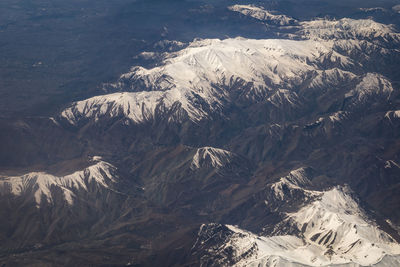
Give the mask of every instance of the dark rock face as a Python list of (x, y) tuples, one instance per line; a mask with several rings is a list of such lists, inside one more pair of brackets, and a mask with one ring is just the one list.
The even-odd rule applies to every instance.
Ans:
[[(322, 29), (319, 20), (311, 21), (289, 19), (290, 25), (268, 22), (229, 11), (226, 4), (214, 4), (191, 10), (203, 14), (196, 19), (209, 17), (208, 12), (217, 12), (238, 25), (247, 25), (229, 32), (242, 31), (249, 28), (261, 30), (250, 37), (267, 38), (274, 35), (277, 48), (268, 43), (260, 47), (271, 49), (255, 56), (257, 45), (247, 46), (243, 39), (215, 40), (199, 40), (189, 43), (157, 40), (152, 47), (155, 52), (137, 56), (139, 66), (113, 83), (103, 85), (102, 95), (87, 99), (89, 94), (81, 94), (82, 101), (58, 108), (51, 118), (44, 117), (0, 118), (0, 263), (6, 266), (91, 266), (229, 266), (256, 255), (259, 249), (256, 242), (239, 255), (232, 247), (224, 247), (232, 238), (249, 237), (247, 233), (237, 233), (226, 225), (234, 225), (262, 237), (293, 235), (306, 240), (310, 224), (299, 227), (286, 217), (321, 198), (319, 193), (343, 186), (377, 228), (388, 234), (392, 242), (400, 242), (400, 95), (398, 78), (400, 36), (394, 28), (367, 20), (326, 20)], [(325, 245), (327, 255), (333, 256), (336, 234), (332, 232), (310, 236), (309, 241)], [(232, 71), (229, 59), (238, 57), (243, 63)], [(290, 9), (282, 4), (270, 2), (264, 8)], [(273, 57), (278, 58), (276, 67), (268, 67)], [(218, 53), (228, 48), (236, 51), (232, 54)], [(170, 67), (175, 60), (185, 68)], [(196, 49), (208, 51), (203, 55), (194, 53)], [(266, 66), (261, 73), (258, 68), (261, 61)], [(186, 77), (194, 73), (194, 77), (186, 85)], [(394, 257), (383, 261), (397, 263)], [(372, 26), (365, 32), (365, 23)]]

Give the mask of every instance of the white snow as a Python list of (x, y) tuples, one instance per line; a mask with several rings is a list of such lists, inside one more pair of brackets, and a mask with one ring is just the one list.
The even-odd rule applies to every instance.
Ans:
[[(363, 211), (359, 208), (358, 204), (351, 196), (347, 189), (342, 187), (336, 187), (331, 190), (324, 192), (320, 199), (292, 214), (287, 215), (293, 220), (299, 229), (305, 229), (304, 233), (304, 238), (306, 242), (317, 246), (322, 250), (324, 256), (332, 262), (341, 263), (354, 262), (363, 265), (370, 265), (378, 262), (387, 254), (400, 254), (400, 245), (395, 242), (389, 235), (379, 229), (375, 223), (367, 219)], [(332, 255), (326, 255), (329, 250)]]
[[(225, 103), (231, 101), (228, 88), (233, 88), (235, 84), (241, 84), (236, 90), (244, 90), (239, 93), (245, 99), (260, 99), (273, 87), (283, 87), (289, 90), (291, 86), (301, 83), (302, 79), (306, 73), (316, 69), (315, 63), (322, 55), (331, 54), (333, 42), (323, 42), (308, 40), (297, 41), (291, 40), (256, 40), (240, 38), (221, 40), (216, 39), (206, 40), (196, 40), (183, 50), (168, 54), (162, 66), (149, 69), (138, 67), (133, 68), (131, 72), (122, 75), (119, 83), (113, 84), (117, 88), (123, 85), (119, 84), (130, 80), (141, 81), (144, 86), (152, 91), (117, 93), (95, 97), (74, 103), (71, 107), (63, 111), (61, 115), (73, 124), (84, 118), (90, 118), (97, 119), (105, 115), (112, 117), (124, 116), (135, 123), (140, 123), (154, 117), (157, 107), (166, 112), (170, 110), (174, 104), (178, 103), (192, 121), (198, 121), (209, 116), (209, 113), (218, 112), (222, 109)], [(250, 90), (245, 89), (247, 84)]]
[(296, 92), (288, 90), (283, 89), (279, 89), (272, 95), (266, 100), (271, 103), (275, 106), (279, 108), (283, 107), (286, 103), (293, 107), (299, 106), (301, 104), (299, 100), (299, 98)]
[[(216, 256), (217, 264), (224, 262), (224, 257), (229, 257), (233, 262), (233, 266), (252, 266), (256, 267), (267, 266), (283, 267), (290, 266), (360, 266), (383, 266), (387, 267), (400, 263), (400, 245), (389, 235), (380, 229), (376, 223), (368, 218), (365, 212), (354, 198), (350, 189), (346, 186), (337, 186), (325, 191), (308, 190), (307, 187), (312, 186), (312, 182), (309, 178), (305, 168), (298, 168), (276, 182), (269, 185), (275, 197), (283, 203), (287, 203), (288, 198), (298, 198), (299, 194), (290, 194), (293, 190), (302, 191), (304, 196), (311, 200), (297, 211), (286, 214), (282, 222), (275, 226), (281, 230), (273, 233), (280, 233), (273, 236), (261, 236), (231, 225), (225, 225), (231, 232), (223, 243), (212, 244), (208, 251), (212, 257)], [(203, 234), (204, 224), (199, 232), (199, 238)]]
[(333, 113), (334, 114), (328, 116), (329, 120), (333, 123), (337, 123), (342, 121), (346, 119), (347, 118), (349, 113), (344, 111), (340, 111)]
[(279, 14), (273, 14), (277, 12), (274, 12), (270, 11), (263, 9), (265, 8), (254, 6), (256, 5), (234, 5), (227, 8), (232, 11), (238, 12), (246, 16), (252, 17), (258, 20), (263, 21), (271, 22), (275, 24), (282, 25), (291, 25), (297, 22), (297, 21), (292, 18), (285, 15)]
[(254, 87), (265, 87), (264, 76), (270, 77), (277, 84), (287, 77), (295, 77), (303, 72), (314, 68), (306, 63), (307, 59), (314, 61), (316, 57), (329, 52), (331, 48), (331, 43), (320, 44), (319, 42), (307, 41), (279, 40), (256, 40), (240, 38), (222, 40), (212, 39), (195, 41), (187, 48), (176, 53), (172, 53), (163, 66), (150, 69), (139, 68), (130, 73), (124, 74), (122, 78), (130, 78), (134, 77), (143, 79), (150, 86), (162, 76), (169, 77), (168, 82), (157, 86), (162, 90), (167, 90), (172, 87), (183, 88), (195, 88), (197, 93), (202, 93), (210, 97), (217, 93), (210, 88), (210, 84), (216, 84), (229, 86), (239, 78), (245, 81), (254, 83)]
[(112, 174), (113, 166), (103, 161), (99, 161), (99, 157), (95, 157), (93, 160), (98, 161), (93, 165), (88, 167), (81, 171), (78, 171), (68, 175), (59, 177), (43, 172), (32, 172), (21, 176), (5, 177), (0, 177), (0, 194), (8, 194), (10, 193), (17, 196), (25, 195), (33, 198), (38, 207), (44, 197), (49, 203), (53, 202), (52, 190), (58, 189), (62, 191), (65, 199), (69, 205), (72, 205), (74, 201), (75, 195), (74, 191), (79, 190), (83, 190), (88, 191), (88, 185), (93, 183), (97, 186), (108, 188), (109, 184), (108, 180), (111, 182), (116, 182)]
[(198, 148), (192, 160), (191, 165), (191, 169), (198, 169), (206, 165), (211, 166), (215, 168), (219, 168), (222, 167), (231, 162), (231, 161), (234, 156), (234, 154), (228, 151), (221, 149), (210, 147), (208, 147)]
[(188, 44), (178, 41), (172, 40), (162, 40), (158, 42), (154, 45), (155, 48), (162, 49), (167, 49), (170, 51), (174, 50), (175, 49), (183, 48), (183, 47)]
[[(299, 22), (290, 17), (263, 9), (264, 8), (253, 5), (234, 5), (229, 7), (230, 10), (238, 12), (244, 15), (252, 17), (261, 21), (270, 21), (279, 25), (288, 25), (299, 24), (299, 30), (296, 35), (299, 37), (310, 39), (323, 39), (327, 40), (336, 39), (350, 39), (367, 38), (371, 40), (380, 37), (384, 38), (386, 40), (392, 40), (400, 41), (400, 35), (396, 33), (393, 25), (387, 25), (376, 22), (371, 19), (355, 19), (345, 18), (338, 20), (319, 19)], [(360, 10), (365, 12), (378, 11), (385, 11), (385, 9), (380, 7), (376, 7), (372, 8), (360, 8)], [(391, 8), (396, 12), (400, 12), (400, 4)]]
[(396, 110), (394, 111), (389, 111), (385, 114), (385, 118), (389, 119), (390, 120), (392, 119), (390, 118), (399, 119), (400, 117), (400, 110)]
[(49, 120), (55, 124), (55, 125), (59, 126), (59, 123), (53, 118), (55, 117), (49, 117)]
[[(292, 235), (272, 236), (273, 237), (260, 236), (231, 225), (226, 225), (233, 233), (227, 242), (217, 248), (213, 248), (214, 251), (225, 251), (230, 248), (233, 257), (236, 262), (233, 266), (328, 266), (336, 265), (345, 266), (369, 266), (375, 264), (379, 266), (391, 266), (390, 264), (400, 262), (400, 245), (393, 240), (389, 235), (379, 229), (375, 223), (367, 219), (365, 214), (352, 197), (347, 189), (343, 187), (336, 187), (328, 191), (322, 192), (317, 200), (299, 210), (295, 213), (289, 214), (286, 220), (290, 222), (300, 230), (304, 230), (303, 235), (296, 236)], [(383, 259), (388, 255), (393, 255), (397, 257)], [(293, 176), (295, 183), (299, 180)], [(299, 182), (304, 182), (302, 177)]]
[(385, 162), (385, 166), (384, 167), (385, 169), (392, 168), (396, 168), (400, 169), (400, 165), (393, 160), (389, 160)]
[(359, 8), (360, 11), (366, 12), (381, 11), (386, 11), (386, 9), (381, 7), (374, 7), (370, 8)]
[[(357, 20), (345, 18), (338, 20), (328, 20), (324, 19), (301, 22), (297, 27), (296, 37), (304, 40), (272, 39), (257, 40), (238, 37), (223, 40), (215, 39), (197, 39), (178, 52), (167, 52), (162, 55), (164, 59), (159, 66), (147, 69), (141, 66), (134, 66), (130, 72), (124, 74), (111, 87), (126, 92), (98, 96), (75, 103), (60, 114), (72, 124), (76, 124), (81, 120), (97, 120), (102, 117), (110, 118), (121, 117), (127, 119), (125, 125), (131, 122), (138, 124), (153, 119), (157, 114), (166, 115), (169, 122), (174, 121), (181, 122), (186, 119), (196, 122), (209, 118), (215, 114), (225, 116), (224, 111), (225, 104), (240, 100), (254, 102), (265, 101), (268, 95), (268, 101), (281, 108), (284, 103), (295, 106), (299, 104), (298, 97), (295, 91), (313, 73), (317, 73), (308, 88), (317, 89), (327, 84), (334, 89), (339, 85), (356, 79), (356, 75), (348, 71), (354, 65), (362, 66), (345, 55), (355, 51), (379, 51), (382, 55), (390, 51), (373, 40), (400, 41), (400, 36), (391, 25), (384, 25), (371, 20)], [(349, 92), (346, 96), (356, 96), (360, 102), (372, 94), (390, 95), (393, 88), (385, 78), (377, 74), (370, 73), (364, 76), (359, 86)], [(282, 15), (275, 15), (259, 7), (246, 5), (234, 5), (229, 9), (258, 17), (277, 16), (280, 20)], [(325, 62), (332, 63), (332, 69), (324, 69)], [(152, 52), (145, 52), (142, 56), (151, 57)], [(178, 48), (185, 44), (177, 43)], [(367, 59), (369, 52), (364, 52)], [(276, 92), (271, 96), (271, 91)]]
[(376, 22), (370, 19), (357, 19), (344, 18), (339, 20), (330, 20), (322, 19), (310, 21), (305, 21), (300, 23), (302, 27), (298, 33), (301, 36), (310, 39), (315, 39), (315, 38), (327, 40), (336, 39), (353, 39), (366, 38), (372, 40), (380, 37), (386, 40), (392, 40), (400, 41), (400, 34), (396, 33), (393, 25), (387, 25)]
[(149, 52), (145, 51), (141, 53), (138, 55), (134, 57), (136, 58), (140, 58), (146, 60), (154, 59), (157, 55), (155, 52)]
[(345, 94), (345, 97), (356, 97), (356, 102), (361, 103), (365, 101), (369, 96), (377, 95), (385, 97), (389, 99), (393, 91), (392, 84), (385, 78), (381, 75), (374, 73), (369, 73), (364, 76), (359, 84), (353, 89), (349, 92)]
[(302, 190), (305, 194), (306, 195), (310, 197), (313, 196), (317, 196), (319, 193), (315, 191), (307, 190), (304, 189), (305, 186), (311, 185), (310, 181), (307, 177), (305, 173), (305, 169), (304, 168), (300, 168), (290, 172), (287, 176), (283, 177), (277, 182), (270, 185), (270, 187), (274, 193), (275, 197), (276, 197), (281, 200), (284, 200), (286, 196), (285, 192), (283, 188), (290, 191), (297, 190)]
[[(186, 110), (194, 120), (198, 118), (202, 118), (205, 114), (200, 110), (191, 107), (187, 100), (191, 97), (190, 92), (184, 92), (176, 89), (172, 89), (167, 91), (133, 92), (125, 92), (106, 95), (98, 96), (82, 101), (77, 102), (62, 112), (61, 116), (67, 119), (71, 124), (75, 124), (82, 118), (93, 118), (96, 120), (103, 116), (117, 117), (122, 116), (136, 123), (142, 122), (154, 118), (157, 107), (161, 106), (167, 109), (171, 108), (174, 103), (179, 102), (184, 110)], [(188, 94), (185, 96), (180, 94)]]

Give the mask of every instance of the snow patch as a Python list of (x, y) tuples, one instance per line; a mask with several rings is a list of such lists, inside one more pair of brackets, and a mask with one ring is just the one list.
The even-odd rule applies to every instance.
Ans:
[(393, 160), (389, 160), (385, 162), (385, 164), (384, 168), (387, 169), (392, 168), (396, 168), (400, 169), (400, 165)]
[(146, 60), (148, 60), (156, 58), (157, 54), (154, 52), (149, 52), (145, 51), (141, 53), (138, 55), (134, 57), (136, 58), (140, 58)]
[(285, 104), (289, 104), (291, 107), (295, 107), (300, 106), (301, 102), (300, 104), (299, 98), (296, 92), (283, 89), (279, 89), (272, 95), (266, 100), (271, 103), (278, 108), (282, 108)]
[(383, 12), (387, 10), (386, 9), (381, 7), (375, 7), (371, 8), (359, 8), (360, 11), (367, 12), (372, 12), (379, 11)]
[(389, 119), (390, 120), (391, 118), (398, 119), (400, 118), (400, 110), (395, 110), (397, 111), (389, 111), (385, 114), (385, 118)]
[(49, 117), (49, 120), (55, 124), (55, 125), (60, 126), (58, 122), (53, 118), (55, 117)]
[(231, 162), (231, 161), (234, 156), (234, 154), (228, 151), (221, 149), (210, 147), (208, 147), (198, 148), (193, 158), (191, 165), (191, 169), (198, 169), (206, 165), (211, 166), (215, 168), (219, 168), (222, 167)]
[(329, 122), (335, 123), (339, 123), (348, 118), (349, 113), (345, 111), (340, 111), (333, 113), (334, 114), (328, 116), (328, 119), (331, 121)]

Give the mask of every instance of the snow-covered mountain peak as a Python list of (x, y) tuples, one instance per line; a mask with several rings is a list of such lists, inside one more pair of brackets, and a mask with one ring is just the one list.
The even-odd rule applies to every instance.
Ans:
[[(352, 71), (362, 66), (352, 55), (356, 54), (366, 60), (371, 57), (371, 51), (391, 50), (375, 44), (369, 40), (387, 41), (400, 39), (392, 26), (377, 23), (371, 20), (359, 20), (345, 19), (335, 20), (320, 20), (301, 22), (298, 28), (296, 40), (288, 39), (262, 39), (258, 40), (242, 38), (216, 39), (197, 39), (179, 51), (164, 53), (159, 65), (149, 68), (135, 66), (127, 73), (121, 75), (119, 80), (108, 88), (113, 92), (119, 92), (95, 97), (74, 103), (61, 113), (61, 117), (73, 124), (77, 124), (81, 121), (96, 121), (102, 118), (112, 118), (125, 119), (125, 123), (139, 124), (159, 119), (169, 122), (179, 122), (188, 121), (197, 122), (230, 116), (224, 110), (230, 105), (258, 103), (267, 101), (283, 112), (295, 108), (299, 110), (304, 102), (299, 90), (323, 89), (322, 92), (346, 83), (353, 85), (357, 77)], [(370, 96), (379, 95), (381, 99), (388, 98), (393, 90), (391, 84), (382, 75), (371, 73), (363, 76), (361, 83), (345, 95), (353, 98), (354, 104), (366, 102)], [(230, 9), (257, 11), (262, 10), (253, 6), (235, 6)]]
[(54, 202), (53, 193), (57, 194), (56, 191), (62, 192), (65, 200), (69, 205), (72, 205), (76, 196), (76, 192), (80, 190), (88, 191), (91, 184), (102, 187), (108, 188), (110, 184), (116, 182), (113, 173), (115, 167), (107, 163), (96, 158), (94, 164), (84, 169), (65, 176), (57, 176), (42, 172), (33, 172), (20, 176), (4, 177), (0, 177), (0, 195), (11, 194), (17, 196), (22, 196), (33, 199), (39, 207), (43, 199), (50, 203)]
[(307, 174), (307, 170), (304, 168), (300, 168), (290, 172), (287, 176), (282, 177), (279, 181), (274, 183), (269, 186), (277, 199), (283, 200), (287, 197), (291, 197), (294, 191), (300, 191), (309, 197), (318, 195), (318, 192), (305, 189), (313, 183), (308, 179)]
[(193, 158), (191, 165), (191, 169), (198, 169), (204, 166), (211, 166), (215, 168), (219, 168), (222, 167), (231, 162), (232, 158), (236, 156), (231, 152), (221, 149), (210, 147), (208, 147), (198, 148)]
[(355, 103), (365, 103), (369, 98), (373, 96), (377, 96), (380, 98), (389, 99), (391, 95), (394, 90), (391, 82), (381, 75), (374, 73), (368, 73), (363, 76), (361, 80), (356, 87), (346, 94), (345, 97), (352, 97)]
[(353, 80), (358, 76), (351, 72), (339, 69), (340, 68), (331, 68), (333, 69), (321, 70), (317, 71), (317, 75), (312, 81), (310, 85), (313, 88), (320, 88), (328, 86), (335, 86), (341, 83)]
[(311, 181), (307, 178), (306, 169), (304, 168), (300, 168), (290, 172), (288, 175), (282, 178), (281, 178), (280, 182), (282, 182), (288, 185), (296, 186), (301, 187), (305, 187), (310, 185), (311, 183)]
[[(124, 117), (135, 123), (141, 123), (156, 117), (157, 113), (169, 113), (169, 120), (180, 121), (187, 117), (193, 121), (199, 121), (210, 116), (214, 113), (220, 113), (226, 103), (234, 101), (231, 97), (232, 93), (250, 101), (262, 101), (268, 91), (274, 88), (285, 88), (289, 89), (297, 84), (301, 83), (307, 73), (318, 69), (318, 62), (322, 56), (330, 54), (332, 59), (336, 57), (332, 51), (332, 42), (323, 43), (310, 40), (297, 41), (280, 39), (256, 40), (240, 38), (221, 40), (217, 39), (207, 40), (196, 40), (188, 47), (177, 52), (169, 53), (161, 66), (148, 69), (139, 66), (132, 69), (129, 73), (123, 74), (118, 82), (112, 85), (113, 89), (127, 92), (98, 96), (75, 103), (61, 113), (61, 117), (65, 118), (72, 124), (77, 124), (80, 120), (91, 119), (96, 120), (102, 117)], [(232, 87), (240, 92), (231, 92)]]
[(154, 119), (157, 113), (163, 111), (163, 109), (171, 110), (177, 102), (185, 113), (179, 113), (180, 109), (176, 111), (174, 119), (178, 120), (188, 114), (193, 121), (197, 121), (207, 115), (203, 110), (194, 108), (191, 103), (188, 102), (188, 98), (192, 98), (194, 96), (189, 94), (185, 95), (185, 92), (176, 89), (172, 89), (167, 91), (131, 92), (126, 92), (97, 96), (81, 101), (75, 103), (61, 113), (61, 117), (65, 118), (72, 124), (77, 124), (80, 120), (87, 119), (93, 119), (96, 121), (103, 117), (107, 117), (111, 118), (118, 117), (123, 117), (135, 123), (142, 123), (146, 121)]
[(277, 40), (276, 39), (256, 40), (240, 38), (222, 40), (216, 39), (210, 39), (195, 41), (185, 49), (169, 55), (162, 66), (150, 69), (138, 68), (121, 76), (122, 82), (129, 80), (140, 80), (148, 87), (156, 81), (165, 83), (156, 85), (158, 90), (167, 90), (172, 87), (197, 89), (196, 93), (203, 89), (209, 89), (211, 83), (228, 86), (238, 78), (255, 84), (255, 87), (265, 86), (264, 76), (268, 76), (278, 83), (285, 77), (289, 77), (300, 74), (301, 69), (313, 69), (307, 65), (306, 60), (314, 61), (318, 57), (331, 51), (332, 44), (309, 41)]
[(359, 223), (364, 222), (358, 216), (362, 214), (362, 211), (359, 209), (358, 204), (351, 196), (348, 188), (344, 187), (336, 187), (321, 194), (321, 197), (310, 205), (295, 213), (288, 216), (294, 218), (298, 222), (307, 221), (316, 214), (313, 212), (308, 212), (311, 210), (315, 211), (316, 210), (321, 211), (325, 213), (329, 212), (334, 213), (338, 216), (346, 217), (346, 221), (352, 221), (355, 223)]
[(376, 22), (370, 19), (356, 19), (345, 18), (338, 20), (333, 20), (321, 19), (310, 21), (304, 21), (300, 23), (302, 29), (298, 32), (299, 36), (311, 39), (318, 38), (326, 40), (339, 39), (365, 39), (372, 40), (382, 38), (386, 41), (393, 41), (400, 42), (400, 34), (397, 33), (393, 25), (387, 25)]
[(283, 26), (284, 25), (293, 25), (297, 23), (298, 22), (294, 19), (285, 15), (281, 14), (276, 14), (276, 12), (269, 11), (264, 9), (264, 8), (253, 5), (241, 5), (237, 4), (229, 7), (227, 8), (232, 11), (238, 12), (246, 16), (248, 16), (264, 22), (270, 23)]
[(368, 219), (364, 212), (352, 197), (348, 189), (344, 187), (336, 187), (328, 191), (325, 191), (319, 199), (299, 210), (298, 212), (288, 215), (302, 231), (305, 239), (307, 243), (314, 244), (326, 251), (322, 254), (331, 261), (339, 263), (344, 263), (349, 261), (364, 265), (374, 264), (378, 262), (387, 254), (400, 254), (400, 245), (395, 242), (390, 236), (378, 228), (376, 224)]
[(261, 236), (231, 225), (222, 226), (218, 225), (203, 225), (199, 233), (199, 237), (195, 245), (201, 247), (204, 251), (207, 247), (207, 252), (203, 259), (214, 261), (219, 265), (242, 266), (330, 266), (334, 265), (347, 266), (367, 266), (376, 264), (376, 266), (390, 266), (394, 263), (400, 263), (400, 245), (384, 232), (373, 222), (369, 220), (358, 204), (351, 196), (351, 192), (345, 187), (335, 187), (330, 190), (321, 192), (320, 196), (315, 200), (294, 213), (289, 214), (285, 220), (296, 228), (298, 234), (287, 233), (286, 235), (270, 236)]
[(238, 12), (244, 15), (263, 21), (282, 26), (298, 25), (298, 31), (295, 36), (308, 39), (320, 39), (324, 40), (341, 39), (367, 39), (371, 41), (375, 39), (381, 38), (385, 41), (400, 41), (400, 34), (398, 33), (393, 25), (387, 25), (376, 22), (371, 19), (359, 19), (343, 18), (338, 20), (318, 19), (300, 22), (292, 18), (282, 14), (278, 14), (264, 9), (264, 8), (253, 5), (234, 5), (227, 8), (232, 11)]

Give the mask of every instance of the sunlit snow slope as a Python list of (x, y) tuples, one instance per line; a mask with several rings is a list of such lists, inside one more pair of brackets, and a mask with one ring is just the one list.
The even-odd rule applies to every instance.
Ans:
[[(190, 120), (197, 121), (223, 110), (225, 104), (233, 101), (234, 97), (255, 101), (265, 99), (269, 91), (278, 88), (284, 88), (289, 89), (301, 82), (307, 72), (315, 70), (319, 58), (331, 51), (332, 43), (324, 43), (308, 40), (303, 41), (283, 40), (253, 40), (241, 38), (236, 39), (195, 41), (187, 48), (174, 54), (169, 55), (163, 66), (150, 69), (139, 67), (122, 76), (119, 83), (115, 84), (117, 88), (129, 86), (128, 91), (135, 91), (147, 89), (152, 91), (136, 92), (126, 92), (94, 97), (74, 104), (63, 112), (62, 116), (74, 123), (83, 118), (92, 118), (124, 116), (137, 123), (154, 118), (157, 114), (162, 115), (172, 110), (176, 105), (187, 115)], [(174, 113), (170, 119), (180, 120), (181, 116)], [(335, 53), (331, 57), (341, 57)]]
[(219, 149), (211, 147), (198, 148), (194, 156), (191, 164), (191, 168), (193, 169), (197, 169), (207, 165), (216, 168), (223, 167), (223, 166), (231, 161), (234, 154), (230, 152), (222, 149)]
[[(283, 223), (287, 223), (297, 230), (298, 234), (289, 234), (270, 236), (257, 235), (234, 226), (228, 225), (224, 226), (218, 225), (203, 225), (199, 232), (199, 238), (195, 246), (204, 247), (218, 239), (215, 235), (227, 237), (221, 242), (208, 247), (209, 255), (204, 257), (204, 262), (211, 258), (218, 264), (227, 266), (229, 261), (233, 266), (327, 266), (335, 265), (348, 266), (364, 266), (378, 264), (377, 266), (390, 266), (394, 263), (400, 264), (400, 257), (396, 256), (400, 254), (400, 245), (371, 221), (353, 198), (347, 188), (338, 186), (324, 192), (310, 191), (306, 194), (313, 196), (315, 200), (294, 213), (288, 213)], [(282, 198), (280, 187), (284, 184), (298, 189), (298, 180), (294, 180), (294, 173), (272, 185), (278, 197)]]
[(243, 15), (252, 17), (258, 20), (264, 21), (268, 23), (271, 23), (279, 25), (292, 25), (298, 22), (294, 19), (285, 15), (281, 14), (276, 14), (264, 9), (263, 8), (252, 5), (234, 5), (229, 7), (230, 11), (235, 11), (243, 14)]
[[(73, 125), (101, 119), (124, 118), (135, 124), (162, 119), (171, 122), (182, 122), (188, 120), (195, 122), (211, 119), (215, 116), (230, 116), (225, 110), (228, 105), (246, 104), (267, 101), (279, 108), (298, 107), (302, 105), (301, 94), (306, 95), (305, 88), (313, 89), (334, 87), (346, 83), (350, 86), (345, 96), (355, 98), (354, 105), (361, 103), (369, 95), (381, 94), (385, 97), (389, 97), (392, 89), (389, 81), (383, 76), (377, 73), (364, 73), (361, 79), (357, 77), (364, 61), (371, 57), (371, 53), (388, 54), (390, 42), (399, 42), (399, 35), (392, 26), (382, 24), (369, 20), (342, 19), (338, 21), (320, 20), (302, 22), (295, 28), (294, 34), (288, 34), (286, 39), (272, 39), (258, 40), (239, 38), (221, 40), (217, 39), (195, 40), (185, 48), (177, 52), (165, 53), (163, 61), (159, 66), (147, 69), (141, 66), (133, 67), (130, 72), (122, 75), (118, 81), (109, 87), (117, 93), (98, 96), (74, 103), (61, 113), (61, 117)], [(252, 6), (234, 6), (229, 9), (253, 16), (256, 8)]]

